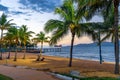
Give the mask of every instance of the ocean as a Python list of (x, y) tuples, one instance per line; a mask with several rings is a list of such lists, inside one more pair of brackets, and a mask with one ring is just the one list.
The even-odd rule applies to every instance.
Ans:
[[(93, 43), (89, 44), (79, 44), (74, 46), (73, 49), (73, 58), (81, 59), (90, 60), (94, 60), (99, 61), (99, 45), (98, 47), (97, 43)], [(102, 49), (101, 54), (102, 52), (102, 60), (106, 62), (114, 62), (115, 61), (114, 54), (114, 47), (113, 43), (105, 42), (103, 42), (101, 47)], [(61, 52), (48, 52), (42, 53), (45, 55), (56, 56), (69, 57), (70, 53), (70, 46), (65, 46), (61, 48)]]

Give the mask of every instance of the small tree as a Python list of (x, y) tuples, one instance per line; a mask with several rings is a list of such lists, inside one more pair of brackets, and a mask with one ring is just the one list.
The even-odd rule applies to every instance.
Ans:
[(37, 36), (35, 39), (36, 41), (41, 43), (40, 54), (39, 54), (37, 59), (36, 60), (36, 61), (40, 61), (40, 59), (42, 55), (43, 43), (45, 42), (49, 42), (48, 39), (50, 37), (46, 37), (45, 34), (46, 33), (41, 32), (35, 36)]
[(26, 54), (26, 43), (30, 41), (30, 39), (29, 38), (33, 36), (31, 34), (35, 33), (31, 31), (28, 31), (28, 29), (26, 25), (22, 25), (22, 28), (21, 26), (19, 33), (20, 31), (20, 40), (22, 44), (23, 42), (24, 48), (24, 53), (23, 58), (24, 60), (26, 56), (25, 52)]

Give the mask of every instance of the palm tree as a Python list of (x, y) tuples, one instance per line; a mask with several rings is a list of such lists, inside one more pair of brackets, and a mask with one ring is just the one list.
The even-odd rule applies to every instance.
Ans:
[(17, 29), (17, 28), (13, 26), (14, 27), (12, 27), (8, 29), (8, 33), (6, 34), (11, 35), (11, 39), (12, 38), (14, 42), (16, 47), (15, 54), (14, 61), (17, 61), (17, 47), (19, 40), (19, 29)]
[(45, 34), (46, 33), (41, 32), (35, 36), (37, 36), (35, 39), (36, 41), (41, 43), (40, 54), (39, 54), (37, 59), (36, 60), (36, 61), (40, 61), (41, 55), (42, 55), (43, 43), (45, 42), (49, 42), (48, 39), (50, 37), (46, 37)]
[(9, 49), (9, 51), (7, 59), (10, 59), (11, 45), (13, 42), (12, 35), (8, 33), (6, 33), (6, 37), (5, 35), (4, 39), (8, 45), (9, 47), (8, 51)]
[[(114, 8), (114, 20), (113, 18), (114, 22), (113, 29), (114, 29), (115, 43), (114, 41), (115, 46), (114, 44), (115, 50), (115, 72), (114, 70), (115, 74), (119, 74), (119, 46), (118, 31), (118, 16), (119, 18), (118, 13), (118, 9), (120, 1), (120, 0), (83, 0), (85, 1), (81, 0), (73, 0), (76, 1), (79, 3), (79, 7), (82, 7), (87, 9), (88, 10), (92, 10), (89, 12), (89, 16), (91, 16), (87, 18), (89, 19), (94, 15), (95, 15), (96, 12), (99, 12), (105, 10), (105, 14), (108, 15), (108, 13), (110, 10), (111, 6), (115, 7)], [(81, 6), (82, 5), (84, 6)]]
[(24, 54), (23, 58), (24, 60), (26, 56), (25, 55), (26, 51), (26, 47), (25, 47), (27, 42), (31, 41), (30, 40), (29, 38), (33, 36), (31, 34), (35, 33), (31, 31), (28, 31), (28, 29), (26, 25), (22, 25), (19, 32), (20, 32), (20, 41), (23, 43), (24, 47)]
[(81, 22), (83, 18), (83, 16), (85, 16), (83, 11), (81, 9), (81, 13), (80, 17), (78, 14), (78, 10), (76, 4), (75, 6), (72, 0), (64, 0), (64, 2), (62, 6), (58, 8), (56, 8), (55, 13), (59, 15), (60, 15), (61, 19), (62, 20), (54, 20), (52, 19), (47, 22), (44, 29), (46, 32), (50, 32), (54, 33), (52, 35), (51, 42), (50, 40), (51, 44), (56, 44), (56, 43), (70, 32), (71, 32), (71, 37), (72, 37), (71, 41), (70, 56), (69, 65), (67, 66), (71, 67), (72, 65), (72, 60), (73, 48), (75, 35), (78, 35), (76, 36), (80, 37), (84, 31), (83, 29), (82, 29), (84, 25), (81, 23)]
[[(14, 25), (14, 23), (9, 23), (13, 20), (11, 19), (12, 20), (7, 20), (7, 16), (3, 13), (0, 18), (0, 24), (1, 36), (1, 43), (3, 39), (2, 40), (3, 36), (3, 31), (8, 29), (10, 26)], [(0, 60), (2, 60), (2, 53), (1, 51)], [(0, 45), (0, 48), (2, 48), (2, 42)]]

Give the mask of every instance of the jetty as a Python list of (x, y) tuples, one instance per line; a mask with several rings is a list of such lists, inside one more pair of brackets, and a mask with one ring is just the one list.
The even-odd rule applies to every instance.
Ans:
[[(61, 48), (63, 47), (57, 47), (53, 46), (55, 47), (44, 47), (42, 50), (43, 53), (48, 52), (61, 52)], [(25, 51), (32, 53), (40, 53), (40, 48), (27, 48), (27, 50)]]

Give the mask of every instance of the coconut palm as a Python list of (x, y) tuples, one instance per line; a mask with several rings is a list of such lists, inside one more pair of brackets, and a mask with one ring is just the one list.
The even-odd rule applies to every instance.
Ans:
[(83, 34), (84, 30), (83, 31), (83, 27), (85, 23), (83, 24), (80, 22), (83, 20), (83, 16), (85, 16), (84, 13), (85, 12), (81, 10), (81, 14), (82, 15), (78, 16), (78, 12), (77, 5), (72, 2), (74, 1), (70, 0), (64, 0), (64, 2), (62, 6), (58, 8), (56, 8), (55, 13), (59, 15), (60, 15), (61, 19), (62, 20), (54, 20), (52, 19), (47, 22), (44, 29), (46, 32), (52, 32), (52, 35), (50, 43), (53, 44), (55, 44), (70, 32), (71, 32), (71, 37), (72, 37), (71, 41), (70, 56), (69, 65), (67, 66), (71, 67), (72, 65), (72, 60), (73, 48), (75, 35), (77, 35), (79, 37)]
[(8, 33), (6, 33), (6, 37), (5, 35), (4, 39), (8, 45), (9, 49), (8, 48), (9, 51), (7, 59), (10, 59), (11, 45), (13, 42), (12, 35)]
[[(79, 3), (79, 7), (82, 7), (87, 9), (88, 10), (92, 10), (90, 11), (89, 12), (89, 16), (91, 16), (87, 19), (91, 19), (89, 18), (94, 15), (96, 12), (100, 12), (104, 10), (105, 10), (105, 14), (108, 15), (108, 13), (110, 10), (111, 6), (115, 7), (114, 8), (114, 20), (113, 18), (114, 22), (113, 28), (114, 32), (115, 40), (114, 44), (115, 42), (114, 48), (115, 46), (115, 72), (114, 70), (115, 74), (119, 74), (119, 46), (118, 31), (118, 16), (119, 18), (118, 13), (118, 9), (120, 1), (120, 0), (83, 0), (85, 1), (81, 0), (73, 0), (76, 1)], [(84, 6), (81, 6), (82, 5)]]
[(22, 44), (23, 42), (24, 48), (24, 54), (23, 58), (24, 60), (26, 56), (25, 55), (26, 51), (26, 47), (25, 47), (27, 42), (31, 41), (30, 40), (30, 36), (31, 37), (33, 36), (31, 34), (35, 33), (31, 31), (28, 31), (28, 29), (26, 25), (22, 25), (19, 31), (20, 33), (20, 40)]
[[(3, 35), (3, 31), (8, 29), (10, 26), (14, 25), (14, 23), (9, 23), (13, 20), (11, 19), (12, 20), (7, 20), (7, 16), (3, 13), (0, 18), (0, 24), (1, 36), (1, 40), (0, 38), (1, 42), (2, 42)], [(0, 60), (2, 60), (2, 53), (1, 51)], [(2, 43), (0, 44), (0, 48), (2, 48)]]
[(14, 42), (16, 47), (15, 54), (14, 61), (17, 61), (17, 47), (19, 40), (19, 29), (17, 29), (16, 27), (12, 27), (8, 29), (8, 33), (6, 34), (11, 35), (11, 39), (12, 38)]
[(40, 61), (41, 55), (42, 55), (43, 43), (45, 42), (49, 42), (48, 39), (50, 37), (46, 37), (45, 34), (46, 33), (41, 32), (35, 36), (37, 36), (35, 39), (36, 41), (41, 43), (40, 54), (39, 54), (37, 59), (36, 60), (36, 61)]

